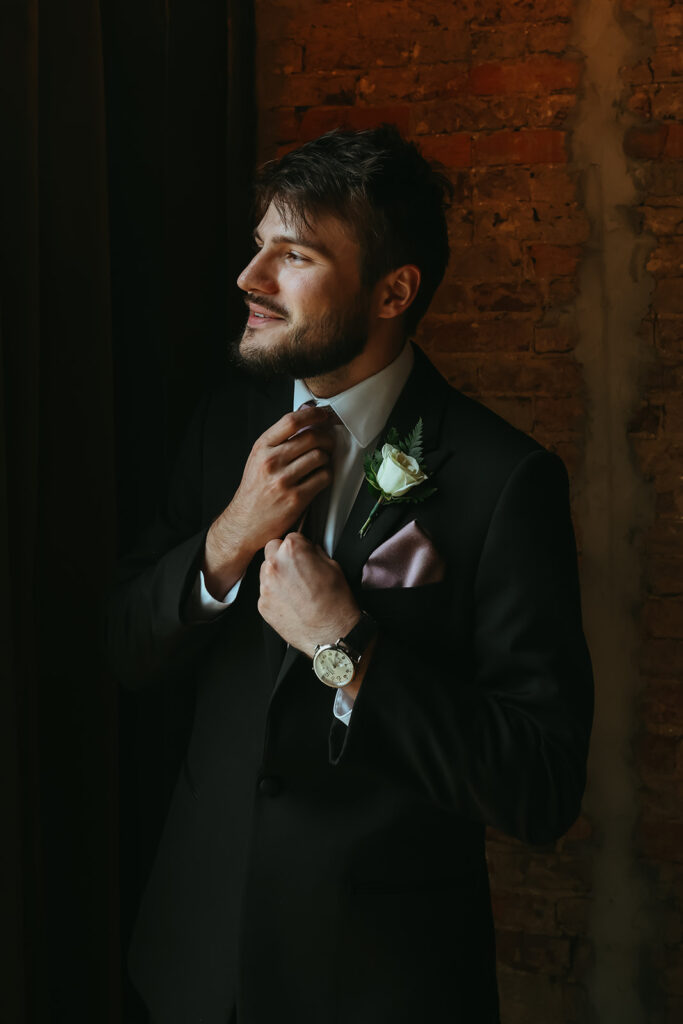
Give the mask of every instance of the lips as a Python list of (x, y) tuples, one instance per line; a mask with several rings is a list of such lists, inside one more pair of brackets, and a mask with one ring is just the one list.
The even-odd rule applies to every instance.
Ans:
[(249, 304), (249, 310), (248, 325), (251, 327), (262, 327), (277, 322), (281, 321), (285, 318), (263, 307), (251, 304)]

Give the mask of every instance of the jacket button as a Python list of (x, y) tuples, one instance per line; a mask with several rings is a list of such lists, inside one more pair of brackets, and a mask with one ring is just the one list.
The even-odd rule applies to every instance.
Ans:
[(274, 797), (280, 794), (282, 787), (282, 780), (275, 776), (265, 776), (260, 779), (258, 785), (259, 792), (264, 796), (269, 797)]

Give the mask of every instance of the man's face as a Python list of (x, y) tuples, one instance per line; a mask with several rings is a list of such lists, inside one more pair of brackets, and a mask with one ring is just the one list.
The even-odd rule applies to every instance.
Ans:
[(245, 368), (267, 376), (284, 375), (300, 379), (322, 376), (346, 365), (362, 352), (367, 341), (371, 292), (360, 282), (360, 248), (337, 218), (330, 216), (321, 217), (309, 227), (297, 228), (282, 218), (272, 203), (255, 231), (256, 254), (236, 282), (244, 292), (249, 314), (243, 334), (235, 345), (234, 359)]

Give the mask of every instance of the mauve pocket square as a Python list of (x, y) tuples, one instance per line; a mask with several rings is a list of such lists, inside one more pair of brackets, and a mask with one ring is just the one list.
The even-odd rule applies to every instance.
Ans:
[(429, 537), (421, 527), (413, 520), (373, 551), (362, 569), (362, 586), (369, 588), (381, 589), (396, 588), (414, 588), (443, 581), (445, 574), (445, 563)]

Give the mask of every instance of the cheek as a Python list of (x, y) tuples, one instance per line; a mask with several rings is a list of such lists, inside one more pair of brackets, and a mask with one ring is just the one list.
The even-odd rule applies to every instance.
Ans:
[(286, 303), (294, 316), (319, 317), (337, 304), (340, 296), (340, 282), (301, 273), (300, 275), (292, 274), (286, 282), (282, 282), (281, 294), (286, 297)]

